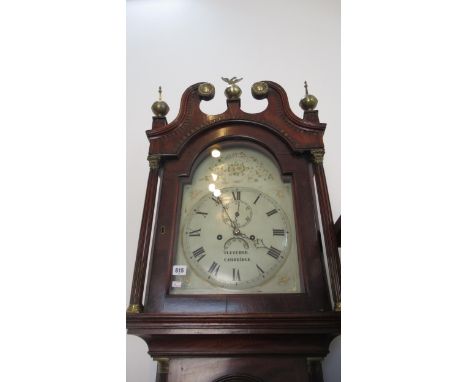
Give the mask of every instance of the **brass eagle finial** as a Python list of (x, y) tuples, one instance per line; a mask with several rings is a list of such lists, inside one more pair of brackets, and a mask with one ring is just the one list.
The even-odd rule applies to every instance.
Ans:
[(223, 77), (221, 77), (222, 80), (226, 82), (230, 85), (233, 85), (241, 81), (244, 78), (239, 78), (239, 79), (235, 76), (230, 79)]

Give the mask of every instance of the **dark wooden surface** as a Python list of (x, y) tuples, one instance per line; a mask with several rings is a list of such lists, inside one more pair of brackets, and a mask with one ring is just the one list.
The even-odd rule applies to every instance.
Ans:
[(336, 233), (337, 245), (339, 247), (341, 247), (341, 214), (335, 223), (334, 226), (335, 235)]
[(341, 302), (341, 267), (333, 219), (326, 180), (323, 165), (322, 163), (314, 163), (315, 175), (322, 226), (325, 242), (325, 246), (328, 263), (331, 287), (335, 306), (340, 306)]
[(296, 358), (284, 356), (282, 357), (267, 357), (247, 358), (243, 357), (229, 358), (202, 358), (198, 357), (190, 358), (178, 358), (171, 360), (169, 368), (169, 378), (171, 382), (284, 382), (302, 382), (306, 381), (315, 382), (321, 382), (315, 379), (309, 379), (308, 366), (305, 358)]
[(323, 147), (323, 134), (327, 125), (319, 122), (317, 111), (310, 113), (307, 120), (297, 117), (290, 109), (286, 93), (282, 87), (271, 81), (267, 81), (270, 91), (267, 97), (268, 105), (262, 112), (253, 114), (242, 111), (240, 107), (241, 101), (227, 101), (227, 109), (224, 113), (217, 115), (208, 115), (202, 112), (199, 107), (201, 100), (197, 92), (198, 84), (191, 85), (183, 94), (179, 113), (175, 120), (169, 124), (162, 126), (158, 118), (154, 117), (152, 129), (147, 131), (147, 135), (150, 141), (150, 154), (160, 154), (164, 156), (176, 156), (183, 150), (185, 145), (194, 139), (198, 139), (201, 132), (236, 123), (243, 122), (247, 125), (268, 131), (284, 140), (294, 152), (303, 152), (315, 148)]
[[(319, 359), (327, 355), (330, 342), (340, 333), (341, 313), (333, 311), (318, 232), (318, 200), (325, 231), (333, 232), (333, 224), (323, 168), (310, 163), (310, 150), (323, 148), (324, 124), (319, 122), (317, 111), (309, 112), (303, 120), (292, 113), (285, 92), (278, 84), (269, 81), (268, 107), (260, 113), (251, 114), (241, 111), (240, 101), (227, 101), (227, 111), (219, 115), (206, 115), (199, 109), (200, 98), (197, 92), (198, 84), (192, 85), (183, 93), (180, 111), (176, 119), (168, 125), (165, 118), (153, 118), (152, 129), (146, 132), (150, 142), (149, 154), (161, 155), (162, 163), (159, 209), (153, 223), (154, 195), (157, 185), (157, 175), (150, 174), (140, 236), (131, 297), (131, 302), (141, 302), (148, 252), (151, 257), (143, 314), (127, 314), (128, 333), (139, 336), (147, 342), (150, 356), (171, 358), (168, 381), (213, 381), (218, 378), (257, 371), (256, 377), (273, 382), (279, 380), (321, 382), (321, 365), (306, 363), (308, 357)], [(193, 171), (214, 146), (225, 148), (234, 144), (253, 147), (269, 155), (277, 164), (285, 179), (290, 180), (292, 184), (299, 259), (303, 292), (298, 294), (234, 295), (169, 295), (170, 276), (177, 233), (183, 184), (190, 182)], [(340, 290), (339, 261), (333, 258), (329, 267), (333, 290)], [(324, 232), (327, 254), (337, 252), (336, 236)], [(154, 224), (153, 244), (149, 242), (151, 228)], [(282, 368), (290, 372), (281, 374)], [(315, 196), (314, 181), (318, 190)], [(290, 373), (296, 369), (297, 375)]]
[(158, 169), (150, 169), (149, 173), (146, 193), (143, 213), (135, 262), (135, 266), (130, 297), (130, 305), (138, 305), (142, 307), (143, 291), (147, 266), (152, 226), (153, 222), (154, 207), (158, 180)]
[(309, 314), (290, 313), (286, 314), (239, 314), (235, 315), (219, 314), (199, 316), (200, 315), (132, 314), (127, 316), (127, 323), (128, 333), (137, 335), (147, 342), (150, 355), (155, 358), (186, 356), (193, 354), (207, 356), (223, 355), (228, 356), (252, 354), (269, 354), (273, 355), (292, 354), (307, 356), (322, 357), (326, 356), (330, 342), (340, 333), (340, 326), (341, 316), (340, 312), (328, 312)]

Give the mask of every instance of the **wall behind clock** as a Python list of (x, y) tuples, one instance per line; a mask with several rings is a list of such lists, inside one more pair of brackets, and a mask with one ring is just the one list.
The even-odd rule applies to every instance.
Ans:
[[(224, 83), (219, 78), (236, 76), (245, 78), (239, 84), (243, 90), (242, 108), (250, 112), (261, 111), (267, 104), (252, 99), (250, 85), (258, 80), (272, 80), (283, 86), (288, 94), (291, 108), (299, 117), (303, 114), (297, 103), (304, 94), (303, 81), (308, 80), (309, 91), (317, 97), (320, 120), (328, 124), (325, 137), (326, 151), (325, 163), (332, 208), (335, 219), (341, 214), (340, 111), (340, 0), (298, 0), (289, 2), (266, 0), (232, 2), (227, 0), (127, 0), (127, 302), (129, 294), (148, 170), (146, 159), (148, 144), (144, 131), (150, 128), (152, 114), (150, 108), (157, 96), (157, 86), (163, 86), (163, 97), (171, 109), (167, 117), (169, 122), (177, 116), (181, 94), (189, 85), (202, 81), (212, 82), (216, 88), (215, 99), (201, 106), (205, 112), (215, 114), (225, 110)], [(143, 341), (133, 336), (127, 336), (127, 382), (154, 382), (156, 366), (146, 353), (147, 348)], [(340, 382), (340, 338), (332, 343), (331, 352), (324, 363), (325, 382)]]

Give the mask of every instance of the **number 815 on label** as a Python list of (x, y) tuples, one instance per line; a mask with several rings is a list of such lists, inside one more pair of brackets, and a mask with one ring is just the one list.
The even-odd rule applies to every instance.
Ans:
[(174, 266), (173, 267), (173, 275), (181, 276), (186, 275), (187, 267), (186, 265), (176, 265)]

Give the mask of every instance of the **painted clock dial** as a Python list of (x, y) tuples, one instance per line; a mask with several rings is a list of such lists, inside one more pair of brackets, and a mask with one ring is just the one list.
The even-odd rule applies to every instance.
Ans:
[(242, 289), (252, 287), (263, 283), (275, 275), (287, 258), (290, 248), (290, 226), (289, 219), (278, 202), (265, 193), (254, 188), (240, 187), (230, 187), (219, 190), (219, 196), (209, 193), (200, 199), (189, 213), (183, 228), (182, 239), (183, 251), (192, 270), (211, 284), (230, 289)]
[(198, 165), (194, 172), (191, 183), (184, 186), (179, 222), (179, 230), (173, 267), (181, 266), (186, 269), (183, 275), (173, 274), (170, 294), (209, 293), (297, 293), (301, 291), (301, 282), (299, 276), (293, 200), (290, 182), (282, 177), (275, 161), (261, 150), (241, 146), (220, 150), (212, 149)]

